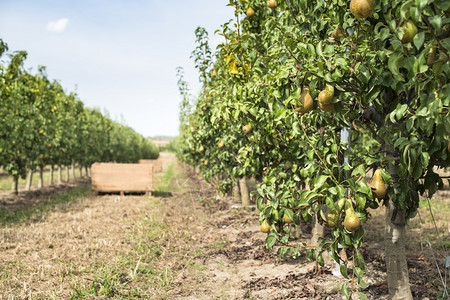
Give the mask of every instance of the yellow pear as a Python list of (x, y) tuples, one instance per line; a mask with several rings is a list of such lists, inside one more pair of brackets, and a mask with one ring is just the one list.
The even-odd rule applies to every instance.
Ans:
[(292, 223), (293, 222), (285, 213), (283, 217), (285, 222), (286, 223)]
[(260, 226), (260, 230), (265, 233), (269, 233), (270, 231), (270, 225), (267, 220), (263, 220), (263, 221)]
[(330, 85), (327, 84), (325, 89), (320, 92), (318, 98), (319, 103), (321, 103), (325, 105), (328, 104), (332, 103), (334, 95), (334, 87)]
[(351, 0), (350, 5), (350, 10), (353, 15), (357, 18), (360, 19), (364, 19), (370, 16), (371, 16), (375, 6), (374, 0)]
[(326, 214), (326, 226), (329, 228), (335, 228), (338, 226), (339, 222), (340, 213), (334, 209)]
[(247, 17), (251, 18), (255, 13), (255, 12), (252, 7), (249, 7), (246, 12)]
[(335, 40), (339, 41), (341, 38), (345, 36), (343, 29), (342, 29), (339, 25), (336, 29), (331, 32), (331, 33)]
[(402, 43), (407, 44), (405, 43), (410, 43), (414, 40), (413, 39), (418, 32), (418, 28), (417, 27), (412, 21), (409, 21), (399, 29), (403, 31)]
[(377, 169), (374, 174), (373, 179), (371, 184), (373, 193), (377, 199), (382, 199), (385, 197), (386, 193), (386, 186), (381, 175), (382, 173), (381, 169)]
[(359, 218), (355, 213), (353, 207), (352, 201), (349, 198), (346, 203), (345, 218), (343, 224), (346, 229), (351, 232), (354, 232), (358, 230), (361, 226), (361, 222)]
[(252, 129), (252, 125), (250, 123), (246, 125), (244, 126), (243, 126), (242, 130), (244, 134), (246, 134), (250, 133)]
[(223, 140), (221, 140), (218, 145), (218, 148), (221, 149), (225, 146), (223, 145), (225, 145)]
[(272, 9), (277, 7), (278, 4), (277, 4), (276, 0), (268, 0), (267, 3), (268, 7), (272, 8)]

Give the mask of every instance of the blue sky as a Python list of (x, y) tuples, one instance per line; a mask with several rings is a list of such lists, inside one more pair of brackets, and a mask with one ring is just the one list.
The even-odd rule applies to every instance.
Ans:
[(164, 1), (115, 0), (0, 0), (0, 37), (9, 45), (9, 51), (25, 50), (29, 53), (25, 66), (35, 72), (38, 65), (46, 66), (49, 78), (59, 80), (67, 92), (76, 91), (87, 107), (106, 109), (113, 120), (120, 121), (122, 115), (127, 124), (144, 136), (168, 135), (173, 136), (178, 135), (178, 108), (180, 100), (177, 86), (176, 67), (181, 65), (185, 71), (185, 80), (189, 82), (192, 93), (196, 95), (199, 89), (198, 74), (190, 57), (195, 45), (194, 29), (198, 26), (205, 27), (209, 33), (211, 44), (216, 46), (223, 38), (219, 36), (214, 36), (214, 31), (233, 16), (233, 9), (226, 6), (229, 0), (170, 0)]

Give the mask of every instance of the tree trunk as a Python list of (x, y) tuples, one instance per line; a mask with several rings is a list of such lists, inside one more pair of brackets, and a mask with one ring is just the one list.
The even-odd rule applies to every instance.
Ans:
[(44, 184), (43, 174), (44, 170), (44, 167), (43, 166), (39, 166), (39, 173), (38, 188), (43, 188)]
[(18, 184), (19, 178), (18, 176), (14, 176), (13, 179), (12, 187), (12, 191), (16, 196), (18, 193)]
[(385, 225), (385, 251), (387, 274), (387, 281), (390, 299), (397, 300), (413, 300), (410, 287), (408, 267), (407, 265), (405, 248), (406, 228), (405, 211), (400, 209), (396, 209), (389, 201), (385, 201), (386, 208)]
[(312, 230), (312, 234), (309, 245), (312, 246), (318, 246), (319, 244), (319, 238), (324, 236), (325, 231), (323, 226), (317, 221), (317, 216), (314, 216), (313, 219), (313, 223), (314, 225)]
[(67, 184), (70, 180), (69, 168), (67, 164), (65, 167), (65, 171), (66, 175), (65, 178), (65, 182), (67, 182)]
[(83, 173), (82, 175), (83, 171), (82, 173), (83, 169), (81, 165), (80, 164), (79, 169), (80, 177), (83, 178)]
[(89, 170), (87, 166), (85, 166), (85, 173), (86, 177), (89, 177)]
[(233, 186), (232, 192), (232, 196), (233, 202), (238, 203), (242, 202), (241, 201), (240, 196), (239, 183), (239, 179), (236, 179), (236, 180)]
[[(387, 272), (387, 281), (389, 293), (389, 298), (395, 300), (413, 300), (409, 280), (409, 275), (406, 258), (405, 242), (406, 234), (406, 211), (395, 207), (391, 201), (385, 199), (384, 203), (386, 208), (385, 213), (385, 256)], [(397, 165), (389, 165), (388, 171), (392, 178), (397, 178)], [(386, 145), (386, 149), (389, 154), (395, 151), (393, 145)], [(394, 191), (397, 193), (401, 191)]]
[(247, 183), (247, 179), (248, 178), (244, 177), (239, 180), (241, 197), (242, 205), (242, 206), (246, 207), (250, 205), (250, 200), (248, 188)]
[(33, 176), (33, 171), (30, 169), (28, 172), (27, 176), (27, 180), (25, 188), (25, 191), (30, 191), (31, 189), (32, 182)]
[(53, 185), (54, 181), (54, 165), (51, 165), (50, 170), (50, 185)]
[(62, 166), (60, 165), (58, 165), (58, 184), (62, 184)]
[(75, 172), (75, 164), (73, 161), (71, 165), (72, 178), (75, 180), (76, 179)]

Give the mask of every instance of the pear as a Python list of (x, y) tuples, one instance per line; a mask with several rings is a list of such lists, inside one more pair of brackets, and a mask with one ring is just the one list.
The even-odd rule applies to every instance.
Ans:
[(250, 17), (254, 16), (255, 12), (252, 7), (249, 7), (246, 12), (247, 17), (252, 18)]
[(360, 19), (364, 19), (370, 16), (371, 16), (375, 6), (374, 0), (351, 0), (350, 5), (350, 10), (353, 15), (357, 18)]
[(355, 214), (352, 203), (350, 199), (348, 199), (346, 203), (345, 216), (345, 218), (343, 224), (346, 229), (350, 232), (354, 232), (358, 230), (361, 226), (361, 222), (357, 215)]
[(203, 164), (206, 166), (208, 165), (208, 160), (204, 160)]
[(283, 217), (285, 222), (286, 223), (292, 223), (293, 222), (285, 213)]
[(272, 8), (270, 9), (276, 8), (278, 4), (277, 4), (276, 0), (268, 0), (267, 3), (268, 7)]
[(386, 193), (386, 186), (383, 180), (381, 175), (382, 173), (381, 169), (377, 169), (374, 174), (373, 179), (371, 184), (373, 193), (377, 199), (382, 199), (385, 197)]
[(326, 214), (326, 226), (330, 228), (335, 228), (339, 225), (340, 221), (340, 216), (341, 212), (345, 205), (347, 199), (343, 198), (336, 203), (338, 204), (334, 206), (337, 208), (330, 211)]
[(263, 220), (263, 221), (260, 226), (260, 230), (265, 233), (269, 233), (270, 231), (270, 225), (267, 220)]
[(436, 47), (431, 47), (433, 48), (430, 48), (427, 59), (427, 64), (430, 65), (435, 61), (437, 60), (437, 58)]
[(202, 146), (201, 145), (198, 151), (201, 152), (203, 152), (204, 151), (204, 147)]
[(336, 29), (331, 32), (331, 33), (335, 40), (339, 41), (341, 38), (345, 36), (343, 29), (339, 26), (337, 26)]
[(335, 228), (338, 226), (340, 217), (340, 213), (336, 210), (332, 210), (326, 214), (326, 226), (329, 228)]
[(403, 44), (410, 43), (414, 40), (413, 39), (418, 32), (418, 28), (417, 27), (412, 21), (409, 21), (399, 29), (403, 31), (403, 36), (401, 41)]
[(334, 94), (334, 87), (330, 85), (327, 84), (325, 89), (320, 92), (318, 98), (319, 103), (325, 104), (331, 104), (333, 100)]
[(325, 112), (329, 112), (333, 111), (334, 107), (334, 103), (326, 104), (322, 104), (324, 103), (319, 102), (318, 106), (321, 110)]
[(221, 149), (224, 147), (224, 142), (225, 141), (221, 140), (218, 145), (218, 148)]
[(242, 127), (242, 130), (244, 134), (246, 134), (250, 133), (252, 129), (252, 125), (250, 123)]
[(213, 70), (212, 73), (212, 77), (216, 77), (217, 73), (216, 70)]
[(299, 98), (299, 102), (301, 105), (295, 104), (294, 107), (299, 110), (300, 113), (303, 114), (307, 113), (313, 109), (313, 100), (310, 93), (309, 87), (306, 87), (306, 86), (302, 88), (302, 91)]
[(239, 74), (239, 70), (238, 69), (235, 61), (232, 61), (228, 63), (229, 69), (230, 74)]

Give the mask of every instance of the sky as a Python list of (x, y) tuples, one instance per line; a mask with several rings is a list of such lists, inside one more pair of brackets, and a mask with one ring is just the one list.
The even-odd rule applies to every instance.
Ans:
[(199, 25), (207, 29), (213, 49), (224, 38), (214, 34), (214, 31), (234, 16), (233, 8), (225, 6), (229, 0), (169, 0), (163, 1), (146, 0), (0, 0), (0, 38), (9, 45), (9, 53), (22, 49), (29, 53), (24, 67), (35, 74), (38, 66), (46, 66), (49, 79), (59, 81), (67, 92), (76, 92), (86, 106), (108, 112), (110, 118), (116, 121), (122, 121), (144, 136), (178, 136), (178, 118), (180, 97), (177, 85), (176, 68), (180, 65), (184, 70), (184, 79), (188, 82), (192, 94), (196, 96), (200, 88), (198, 73), (190, 56), (195, 47), (195, 30)]

